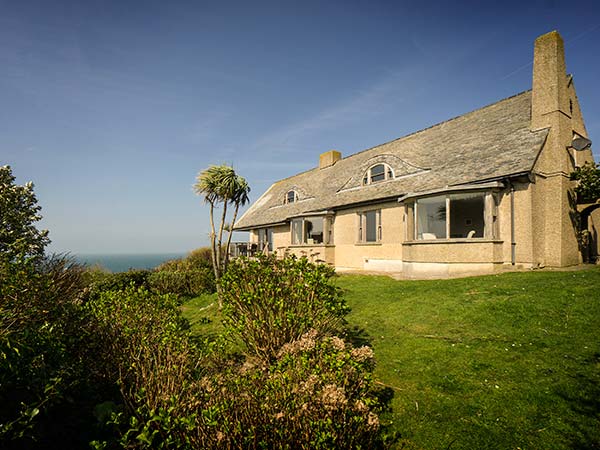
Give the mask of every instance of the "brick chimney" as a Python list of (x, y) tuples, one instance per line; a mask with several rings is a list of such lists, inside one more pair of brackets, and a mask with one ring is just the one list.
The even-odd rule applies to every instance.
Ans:
[(531, 129), (536, 130), (548, 127), (553, 125), (553, 115), (563, 113), (566, 117), (571, 118), (568, 91), (563, 39), (557, 31), (552, 31), (537, 38), (534, 48), (532, 104), (532, 114)]
[(338, 161), (341, 160), (341, 152), (334, 150), (329, 151), (321, 154), (319, 160), (319, 168), (321, 169), (332, 166)]

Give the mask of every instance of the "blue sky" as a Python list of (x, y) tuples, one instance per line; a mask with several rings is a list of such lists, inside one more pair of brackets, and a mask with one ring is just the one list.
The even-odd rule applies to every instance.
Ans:
[[(0, 1), (0, 164), (10, 164), (19, 183), (33, 180), (44, 217), (41, 227), (50, 229), (51, 251), (82, 253), (147, 253), (188, 251), (208, 242), (208, 210), (191, 191), (197, 172), (211, 164), (231, 163), (251, 184), (253, 201), (274, 181), (314, 167), (320, 153), (335, 148), (347, 156), (531, 88), (533, 42), (538, 35), (557, 29), (566, 42), (567, 69), (573, 76), (591, 140), (600, 143), (600, 3), (539, 0), (527, 2), (407, 2), (349, 1), (255, 2), (20, 1)], [(595, 144), (595, 159), (600, 161), (600, 146)]]

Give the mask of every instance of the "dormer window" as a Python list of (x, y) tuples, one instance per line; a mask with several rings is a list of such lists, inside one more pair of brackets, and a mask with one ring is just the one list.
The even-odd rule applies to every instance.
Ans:
[(297, 191), (291, 190), (287, 192), (285, 200), (285, 203), (293, 203), (297, 201), (298, 197), (296, 192)]
[(366, 185), (394, 178), (393, 172), (390, 166), (382, 163), (373, 166), (367, 170), (364, 176), (363, 181), (363, 185)]

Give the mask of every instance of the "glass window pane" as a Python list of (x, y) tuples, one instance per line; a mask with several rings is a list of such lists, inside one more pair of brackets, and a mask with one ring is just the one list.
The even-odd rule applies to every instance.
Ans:
[(377, 242), (377, 218), (376, 211), (369, 211), (365, 213), (366, 238), (366, 242)]
[(292, 220), (292, 244), (294, 245), (298, 245), (302, 243), (302, 220), (300, 219), (296, 219)]
[(287, 194), (287, 203), (292, 203), (296, 200), (295, 199), (296, 196), (294, 191), (289, 191)]
[(371, 173), (371, 182), (376, 182), (381, 181), (385, 179), (385, 168), (383, 164), (380, 164), (375, 166), (370, 169)]
[(323, 243), (323, 217), (314, 217), (316, 218), (305, 219), (305, 223), (306, 243)]
[(417, 239), (431, 239), (446, 238), (446, 198), (443, 196), (427, 198), (417, 200)]
[(467, 194), (454, 194), (449, 196), (450, 202), (450, 238), (483, 238), (485, 222), (484, 218), (485, 202), (485, 193), (469, 193)]

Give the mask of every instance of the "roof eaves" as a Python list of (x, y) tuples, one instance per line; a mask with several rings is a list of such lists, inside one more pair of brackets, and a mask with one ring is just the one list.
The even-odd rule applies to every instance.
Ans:
[(271, 227), (285, 225), (288, 223), (285, 221), (278, 221), (280, 222), (267, 223), (263, 224), (240, 227), (235, 226), (233, 229), (235, 231), (250, 231), (254, 229), (261, 228)]
[(464, 184), (452, 186), (447, 186), (442, 188), (427, 190), (425, 191), (408, 193), (398, 198), (398, 203), (401, 203), (409, 199), (442, 193), (447, 192), (467, 191), (472, 190), (493, 189), (495, 188), (500, 189), (504, 188), (504, 184), (500, 181), (496, 181), (492, 182), (473, 184)]

